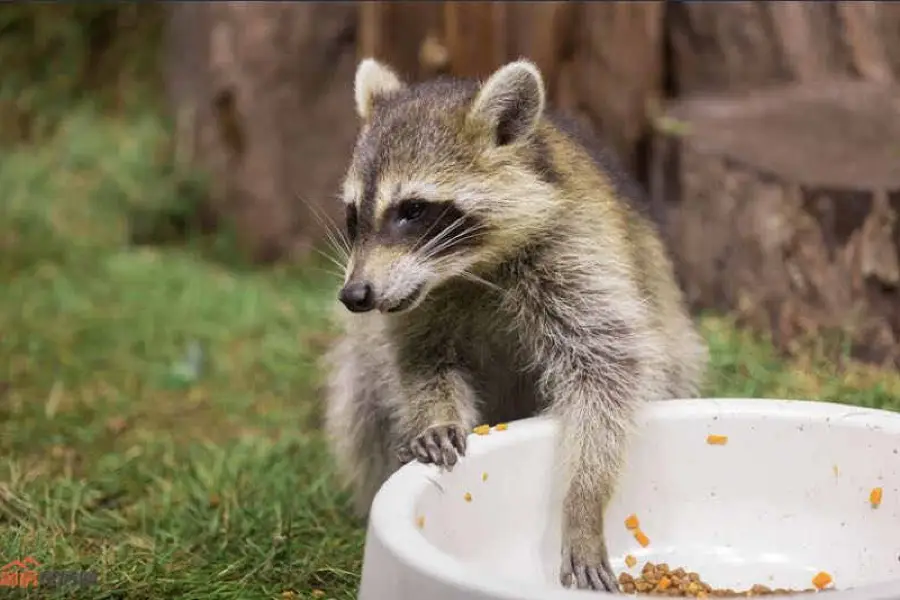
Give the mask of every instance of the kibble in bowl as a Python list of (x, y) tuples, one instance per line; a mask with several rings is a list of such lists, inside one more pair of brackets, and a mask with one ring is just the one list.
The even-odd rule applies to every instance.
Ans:
[(753, 585), (749, 590), (736, 590), (728, 588), (714, 588), (703, 580), (699, 574), (680, 567), (672, 570), (666, 563), (655, 564), (647, 562), (637, 577), (625, 572), (620, 573), (618, 580), (621, 591), (626, 594), (678, 597), (711, 598), (744, 597), (753, 597), (775, 595), (791, 595), (818, 592), (816, 587), (801, 590), (774, 588), (759, 584)]

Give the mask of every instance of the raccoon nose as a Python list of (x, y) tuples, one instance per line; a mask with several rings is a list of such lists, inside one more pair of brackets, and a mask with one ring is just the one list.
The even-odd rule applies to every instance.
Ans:
[(339, 294), (339, 300), (345, 305), (347, 309), (353, 312), (365, 312), (374, 309), (374, 293), (370, 282), (352, 282), (343, 287)]

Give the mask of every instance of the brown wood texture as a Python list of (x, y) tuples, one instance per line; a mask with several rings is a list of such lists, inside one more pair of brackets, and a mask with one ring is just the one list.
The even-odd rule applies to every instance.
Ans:
[(797, 340), (850, 339), (855, 357), (898, 367), (900, 358), (900, 168), (900, 89), (876, 83), (853, 81), (827, 81), (724, 96), (702, 96), (675, 102), (657, 125), (651, 181), (651, 200), (666, 213), (665, 231), (676, 262), (680, 278), (693, 307), (733, 311), (746, 322), (770, 332), (781, 347), (788, 348)]
[(842, 76), (881, 82), (896, 80), (900, 72), (900, 3), (884, 2), (860, 2), (743, 1), (724, 3), (688, 2), (671, 3), (667, 8), (667, 33), (670, 47), (672, 76), (677, 94), (751, 89), (790, 82), (807, 82)]
[(665, 2), (655, 2), (584, 3), (580, 6), (574, 46), (573, 79), (579, 111), (586, 115), (596, 130), (618, 154), (624, 163), (634, 174), (638, 174), (641, 158), (639, 144), (649, 134), (649, 115), (662, 96), (664, 79), (663, 66)]
[(193, 162), (209, 174), (212, 185), (210, 206), (225, 221), (234, 223), (242, 245), (254, 260), (266, 262), (304, 253), (325, 236), (323, 217), (336, 214), (339, 208), (334, 196), (357, 130), (352, 98), (352, 79), (356, 63), (357, 7), (342, 3), (178, 3), (170, 5), (165, 76), (177, 127), (176, 147), (179, 160)]
[(603, 135), (629, 167), (636, 167), (639, 141), (648, 133), (647, 106), (660, 98), (662, 85), (664, 4), (661, 0), (639, 3), (543, 2), (446, 2), (442, 3), (376, 2), (361, 4), (360, 56), (373, 56), (389, 63), (410, 80), (420, 80), (440, 73), (483, 79), (506, 62), (524, 57), (534, 61), (543, 73), (551, 106), (571, 113)]

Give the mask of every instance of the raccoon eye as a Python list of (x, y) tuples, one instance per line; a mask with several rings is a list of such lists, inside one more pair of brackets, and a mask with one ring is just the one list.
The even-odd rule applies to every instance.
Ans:
[(357, 210), (355, 205), (349, 204), (346, 208), (346, 221), (347, 233), (350, 241), (352, 242), (356, 239), (358, 222), (357, 219)]
[(398, 219), (402, 221), (413, 221), (419, 218), (425, 212), (426, 206), (426, 202), (419, 200), (405, 200), (399, 204), (397, 215)]

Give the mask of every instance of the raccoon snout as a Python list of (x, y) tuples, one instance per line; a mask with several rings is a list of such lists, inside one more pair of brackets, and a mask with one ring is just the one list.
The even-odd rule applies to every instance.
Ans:
[(375, 306), (375, 296), (373, 286), (367, 281), (355, 281), (349, 283), (342, 288), (339, 293), (339, 299), (345, 306), (349, 310), (353, 312), (367, 312), (372, 310)]

